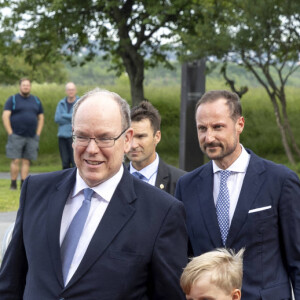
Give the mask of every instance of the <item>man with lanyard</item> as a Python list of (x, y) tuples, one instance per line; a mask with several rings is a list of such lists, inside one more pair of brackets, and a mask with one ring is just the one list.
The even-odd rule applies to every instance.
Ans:
[(10, 189), (14, 190), (17, 189), (17, 185), (16, 181), (19, 173), (19, 165), (21, 160), (21, 187), (25, 178), (28, 176), (31, 160), (36, 160), (38, 152), (40, 135), (44, 124), (44, 116), (42, 104), (38, 98), (30, 94), (31, 88), (31, 81), (27, 78), (22, 78), (19, 83), (20, 93), (9, 97), (5, 104), (2, 118), (5, 129), (8, 135), (8, 139), (6, 147), (6, 156), (11, 159), (10, 169), (11, 177), (11, 182)]

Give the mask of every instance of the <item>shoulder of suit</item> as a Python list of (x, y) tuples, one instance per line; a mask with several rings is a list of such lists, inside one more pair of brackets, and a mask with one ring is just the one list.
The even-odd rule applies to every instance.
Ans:
[(173, 201), (178, 201), (175, 197), (164, 191), (155, 186), (153, 186), (134, 177), (133, 177), (135, 188), (135, 192), (138, 197), (145, 199), (158, 204), (163, 202), (165, 204), (169, 204)]
[(294, 175), (298, 176), (295, 172), (287, 167), (287, 166), (280, 164), (274, 162), (261, 157), (257, 155), (252, 151), (248, 149), (246, 149), (250, 156), (251, 154), (248, 168), (250, 167), (255, 169), (258, 172), (268, 172), (272, 173), (272, 176), (278, 176), (283, 178), (285, 177), (294, 176)]
[(185, 173), (181, 178), (181, 179), (184, 178), (186, 180), (190, 180), (192, 178), (199, 176), (203, 173), (213, 172), (212, 166), (212, 162), (210, 160), (209, 162), (191, 171)]
[(53, 180), (54, 181), (59, 181), (65, 178), (70, 175), (74, 172), (76, 173), (76, 171), (74, 168), (70, 168), (68, 169), (51, 172), (42, 173), (36, 174), (30, 176), (30, 180), (40, 181), (44, 182), (42, 181), (48, 182)]
[(159, 163), (161, 167), (165, 167), (166, 168), (170, 171), (175, 174), (177, 174), (181, 176), (187, 172), (183, 170), (173, 166), (166, 163), (161, 159), (160, 158), (160, 163)]

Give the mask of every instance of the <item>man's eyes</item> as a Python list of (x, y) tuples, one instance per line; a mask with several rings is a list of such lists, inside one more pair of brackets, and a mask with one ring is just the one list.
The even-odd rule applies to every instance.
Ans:
[[(103, 137), (99, 138), (94, 138), (98, 141), (100, 141), (104, 142), (113, 140), (113, 138), (106, 137)], [(89, 137), (81, 136), (77, 136), (77, 139), (83, 141), (89, 140), (91, 138)]]
[(84, 140), (89, 140), (89, 137), (80, 136), (76, 136), (77, 139), (79, 140), (86, 141)]
[[(223, 128), (225, 126), (221, 125), (214, 125), (213, 128), (215, 130), (219, 130)], [(207, 131), (207, 128), (203, 126), (199, 126), (198, 129), (198, 131), (203, 132)]]
[(198, 129), (198, 131), (204, 132), (206, 129), (205, 127), (199, 126)]

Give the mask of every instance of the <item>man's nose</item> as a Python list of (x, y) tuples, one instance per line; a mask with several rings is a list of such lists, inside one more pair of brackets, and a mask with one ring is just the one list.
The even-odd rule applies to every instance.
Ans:
[(99, 148), (95, 140), (96, 139), (90, 139), (89, 143), (86, 148), (86, 152), (87, 151), (91, 153), (95, 153), (99, 152)]
[(205, 137), (205, 141), (206, 143), (210, 143), (214, 141), (215, 139), (215, 138), (214, 134), (212, 130), (207, 130)]
[(136, 138), (133, 138), (131, 144), (131, 148), (134, 149), (138, 147), (138, 143)]

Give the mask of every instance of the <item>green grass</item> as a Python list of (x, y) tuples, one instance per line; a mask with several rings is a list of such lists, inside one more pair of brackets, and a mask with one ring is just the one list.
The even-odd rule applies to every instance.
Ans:
[(10, 185), (10, 180), (6, 179), (1, 179), (0, 182), (0, 210), (1, 212), (14, 211), (18, 209), (19, 205), (19, 204), (20, 191), (19, 186), (17, 190), (11, 190), (9, 189)]
[[(47, 172), (56, 171), (61, 169), (61, 163), (59, 155), (59, 153), (47, 154), (48, 153), (44, 154), (39, 154), (38, 158), (37, 160), (32, 162), (30, 168), (30, 172), (35, 173)], [(9, 172), (10, 170), (10, 159), (7, 158), (4, 153), (0, 153), (0, 172)]]

